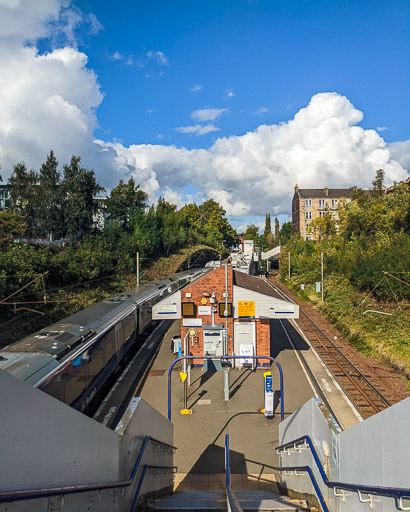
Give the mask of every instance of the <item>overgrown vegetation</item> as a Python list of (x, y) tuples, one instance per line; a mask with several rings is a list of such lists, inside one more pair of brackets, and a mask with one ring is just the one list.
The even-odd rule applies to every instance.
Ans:
[[(156, 261), (177, 253), (183, 249), (194, 251), (198, 247), (213, 248), (217, 254), (226, 254), (228, 248), (236, 242), (236, 233), (226, 218), (224, 209), (211, 198), (200, 205), (190, 204), (180, 209), (160, 197), (156, 205), (149, 206), (147, 195), (132, 178), (125, 182), (121, 180), (104, 201), (97, 196), (104, 190), (97, 182), (93, 171), (82, 168), (80, 158), (73, 156), (60, 174), (55, 155), (51, 151), (39, 172), (28, 170), (23, 162), (16, 164), (9, 180), (11, 209), (0, 212), (0, 297), (5, 299), (34, 280), (31, 284), (5, 302), (20, 302), (15, 307), (18, 314), (14, 314), (10, 305), (0, 305), (0, 331), (14, 338), (19, 336), (14, 326), (21, 325), (20, 319), (32, 318), (34, 309), (48, 314), (35, 325), (47, 324), (58, 316), (65, 316), (110, 294), (130, 288), (136, 284), (136, 253), (140, 254), (142, 280), (150, 278), (144, 270)], [(105, 215), (104, 228), (97, 228), (95, 214)], [(174, 270), (171, 258), (168, 274), (175, 272), (181, 263)], [(46, 306), (38, 303), (46, 301), (53, 301)]]
[[(313, 241), (304, 241), (294, 235), (283, 249), (280, 258), (281, 279), (294, 289), (304, 299), (315, 303), (320, 311), (327, 315), (353, 345), (366, 354), (378, 357), (410, 379), (410, 331), (408, 322), (410, 291), (410, 190), (407, 184), (396, 185), (388, 194), (384, 192), (382, 171), (378, 171), (370, 196), (359, 190), (352, 201), (339, 210), (338, 230), (336, 220), (327, 215), (311, 223), (311, 228), (319, 240)], [(321, 303), (321, 294), (316, 292), (316, 283), (321, 281), (321, 252), (324, 260), (324, 304)], [(291, 280), (288, 281), (288, 256), (290, 252)]]

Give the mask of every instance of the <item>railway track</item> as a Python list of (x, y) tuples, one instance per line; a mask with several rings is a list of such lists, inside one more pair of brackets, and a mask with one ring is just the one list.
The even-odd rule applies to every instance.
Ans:
[[(365, 419), (392, 405), (379, 389), (377, 389), (363, 373), (356, 366), (309, 316), (300, 306), (300, 317), (296, 322), (307, 338), (310, 343), (351, 401), (361, 416)], [(296, 303), (288, 295), (269, 281), (274, 290), (287, 300)]]

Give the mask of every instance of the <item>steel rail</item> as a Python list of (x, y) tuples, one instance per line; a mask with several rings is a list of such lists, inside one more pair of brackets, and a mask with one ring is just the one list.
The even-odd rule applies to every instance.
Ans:
[[(346, 369), (346, 367), (343, 367), (343, 363), (337, 360), (337, 358), (331, 353), (331, 349), (322, 342), (317, 334), (307, 323), (301, 322), (308, 331), (314, 336), (321, 346), (326, 352), (329, 357), (332, 358), (332, 363), (336, 365), (343, 374), (343, 378), (347, 378), (348, 380), (359, 393), (371, 406), (375, 412), (379, 412), (381, 410), (369, 396), (362, 387), (359, 386), (357, 382), (352, 376)], [(346, 357), (347, 362), (354, 368), (357, 369), (351, 363), (349, 359)], [(361, 378), (362, 376), (361, 372), (358, 372), (358, 377)], [(329, 363), (324, 362), (329, 369)], [(305, 315), (307, 314), (303, 312)]]
[[(352, 378), (347, 369), (343, 368), (342, 363), (337, 360), (334, 354), (332, 354), (326, 345), (309, 326), (305, 323), (305, 329), (309, 329), (311, 333), (315, 336), (320, 345), (325, 349), (329, 356), (339, 368), (343, 374), (343, 376), (337, 377), (329, 366), (330, 363), (323, 361), (338, 381), (342, 378), (347, 378), (352, 385), (373, 409), (376, 413), (386, 408), (376, 404), (373, 400), (359, 384), (357, 381)], [(387, 407), (392, 405), (389, 401), (370, 381), (357, 367), (333, 342), (317, 325), (299, 305), (299, 310), (306, 318), (326, 340), (330, 344), (330, 349), (334, 349), (339, 356), (357, 373), (357, 377), (369, 386), (373, 392), (377, 394), (378, 396)], [(297, 303), (278, 287), (267, 281), (269, 285), (283, 297), (297, 305)], [(359, 413), (364, 417), (361, 410), (359, 410), (366, 406), (360, 406), (355, 402), (355, 398), (351, 397), (351, 392), (343, 388), (351, 399)], [(303, 320), (299, 319), (298, 323), (302, 330)]]

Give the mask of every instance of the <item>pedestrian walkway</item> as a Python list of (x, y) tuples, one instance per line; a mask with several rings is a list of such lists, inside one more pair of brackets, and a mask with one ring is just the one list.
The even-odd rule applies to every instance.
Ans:
[[(271, 486), (274, 481), (274, 466), (278, 466), (278, 459), (274, 447), (278, 445), (278, 424), (280, 420), (280, 406), (276, 406), (275, 416), (269, 420), (261, 412), (264, 406), (264, 370), (233, 369), (230, 373), (230, 401), (224, 401), (223, 372), (205, 372), (199, 367), (191, 369), (191, 385), (188, 389), (188, 408), (193, 411), (191, 415), (179, 415), (184, 406), (183, 385), (180, 381), (181, 364), (177, 363), (172, 373), (172, 391), (171, 418), (174, 425), (174, 444), (177, 448), (173, 461), (178, 468), (176, 483), (178, 490), (203, 489), (223, 489), (224, 457), (224, 445), (225, 433), (230, 435), (232, 481), (235, 488), (246, 490), (259, 489)], [(313, 392), (286, 336), (277, 337), (273, 342), (275, 356), (282, 367), (284, 375), (284, 405), (285, 419), (313, 396)], [(164, 339), (162, 345), (141, 389), (136, 392), (166, 417), (168, 410), (167, 392), (168, 386), (168, 369), (176, 357), (170, 352), (170, 337), (179, 333), (179, 322), (174, 322)], [(273, 364), (272, 369), (276, 405), (279, 397), (279, 375), (277, 367)]]

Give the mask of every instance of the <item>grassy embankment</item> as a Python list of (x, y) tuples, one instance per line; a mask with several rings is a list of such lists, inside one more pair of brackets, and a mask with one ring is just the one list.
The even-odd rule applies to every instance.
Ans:
[(400, 374), (405, 381), (406, 387), (410, 392), (410, 334), (409, 319), (410, 305), (408, 301), (399, 301), (383, 302), (377, 301), (370, 295), (356, 289), (345, 279), (335, 275), (328, 275), (325, 280), (325, 299), (322, 305), (320, 293), (316, 293), (314, 284), (305, 284), (305, 290), (300, 290), (300, 284), (304, 282), (300, 275), (283, 283), (297, 294), (300, 299), (311, 302), (321, 313), (325, 315), (348, 340), (351, 344), (365, 355), (373, 357), (383, 362)]

